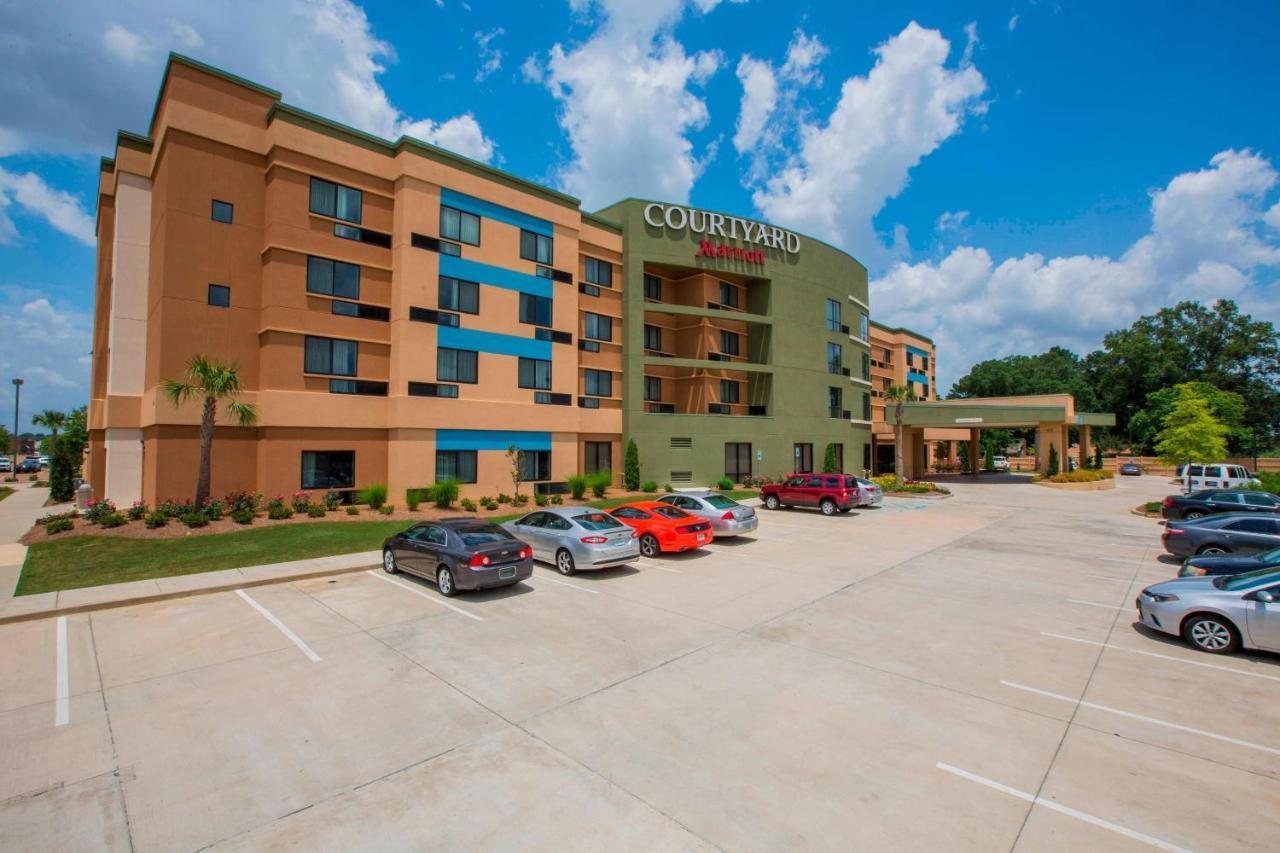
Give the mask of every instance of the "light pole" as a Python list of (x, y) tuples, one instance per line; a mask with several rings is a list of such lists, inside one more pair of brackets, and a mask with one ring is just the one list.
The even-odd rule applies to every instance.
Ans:
[(14, 422), (13, 445), (13, 453), (11, 469), (15, 480), (17, 475), (18, 457), (20, 449), (19, 428), (19, 415), (20, 393), (21, 387), (24, 383), (24, 380), (20, 378), (14, 378), (12, 381), (15, 387), (15, 407)]

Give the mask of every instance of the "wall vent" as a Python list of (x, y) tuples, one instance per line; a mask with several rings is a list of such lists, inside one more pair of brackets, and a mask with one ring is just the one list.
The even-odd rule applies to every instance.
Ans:
[(692, 445), (692, 437), (673, 437), (670, 438), (670, 447), (674, 449), (691, 449)]

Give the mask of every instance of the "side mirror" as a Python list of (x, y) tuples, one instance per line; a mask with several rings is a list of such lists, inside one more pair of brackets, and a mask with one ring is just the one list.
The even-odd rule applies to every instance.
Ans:
[(1245, 597), (1246, 598), (1266, 604), (1274, 603), (1276, 599), (1272, 593), (1266, 590), (1259, 590)]

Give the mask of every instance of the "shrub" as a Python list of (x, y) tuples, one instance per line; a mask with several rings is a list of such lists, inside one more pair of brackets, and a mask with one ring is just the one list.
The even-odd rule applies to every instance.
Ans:
[(58, 503), (72, 500), (75, 496), (74, 482), (81, 460), (75, 457), (78, 452), (72, 445), (77, 442), (65, 440), (56, 443), (51, 460), (50, 471), (50, 499)]
[(39, 474), (32, 474), (29, 478), (29, 482), (35, 483), (39, 481)]
[(663, 487), (664, 492), (668, 493), (672, 493), (674, 490), (671, 484), (667, 482)]
[(336, 511), (342, 500), (342, 493), (336, 490), (331, 489), (326, 491), (323, 497), (323, 503), (327, 511)]
[(287, 508), (283, 496), (278, 495), (268, 500), (266, 506), (268, 516), (272, 518), (271, 513), (274, 510), (278, 512), (279, 510)]
[(536, 505), (540, 507), (544, 507), (548, 505), (549, 501), (548, 496), (539, 492), (534, 497)]
[(320, 518), (325, 516), (328, 510), (325, 505), (321, 503), (322, 504), (310, 504), (306, 510), (308, 517), (313, 518)]
[(261, 507), (262, 499), (261, 495), (244, 491), (237, 491), (228, 494), (223, 500), (228, 512), (233, 513), (244, 509), (254, 514)]
[(98, 524), (104, 516), (116, 513), (116, 507), (112, 501), (104, 499), (102, 500), (91, 500), (87, 505), (83, 513), (86, 520), (92, 524)]
[(1059, 456), (1056, 446), (1051, 445), (1049, 450), (1047, 475), (1051, 479), (1060, 472), (1059, 462)]
[(629, 491), (636, 491), (640, 486), (640, 465), (637, 445), (633, 439), (628, 441), (625, 452), (624, 467), (624, 488)]
[(641, 490), (646, 493), (656, 493), (659, 487), (656, 481), (649, 480), (644, 482), (641, 487)]
[(236, 523), (242, 525), (248, 525), (252, 524), (255, 518), (255, 513), (251, 510), (244, 507), (239, 509), (233, 509), (230, 514), (230, 518)]
[(456, 479), (447, 479), (435, 485), (433, 492), (433, 497), (436, 507), (442, 509), (448, 509), (458, 499), (459, 491), (459, 485)]
[(349, 516), (353, 516), (358, 515), (360, 511), (358, 506), (346, 506), (346, 512)]
[(1280, 472), (1258, 472), (1255, 476), (1260, 481), (1262, 490), (1275, 494), (1280, 493)]
[(294, 493), (291, 498), (291, 507), (295, 513), (307, 513), (311, 504), (309, 495), (306, 492), (300, 491)]
[(177, 518), (185, 514), (195, 511), (194, 504), (191, 500), (181, 502), (170, 498), (163, 501), (157, 509), (165, 514), (169, 518)]
[(497, 501), (491, 498), (488, 503), (484, 506), (487, 510), (494, 511), (498, 509), (499, 505)]
[(430, 489), (411, 488), (406, 490), (406, 508), (411, 512), (416, 512), (421, 502), (425, 499), (431, 499)]
[(511, 504), (512, 498), (504, 493), (500, 493), (496, 499), (496, 503), (501, 504)]
[(57, 518), (46, 523), (44, 527), (47, 534), (55, 534), (73, 529), (75, 523), (69, 518)]
[(550, 501), (553, 505), (561, 505), (563, 502), (563, 497), (559, 494), (555, 494), (551, 496)]
[(523, 506), (527, 504), (529, 499), (529, 495), (517, 494), (512, 497), (512, 504), (515, 506)]
[(581, 474), (575, 474), (566, 478), (566, 484), (572, 496), (575, 500), (581, 500), (584, 496), (586, 491), (589, 487), (589, 478)]
[(376, 483), (361, 489), (358, 494), (358, 502), (369, 505), (371, 509), (378, 510), (385, 504), (388, 494), (388, 490), (386, 484)]
[(463, 498), (461, 501), (461, 506), (464, 511), (472, 513), (477, 512), (477, 504), (468, 498)]
[(395, 509), (394, 505), (384, 504), (379, 506), (377, 510), (381, 515), (389, 516), (394, 513)]
[(1148, 513), (1160, 513), (1163, 505), (1162, 501), (1152, 501), (1144, 504), (1143, 507), (1144, 511)]
[(1114, 478), (1114, 472), (1095, 469), (1086, 469), (1082, 468), (1074, 471), (1056, 474), (1048, 477), (1051, 482), (1060, 483), (1076, 483), (1095, 482)]
[(594, 497), (599, 498), (605, 497), (608, 489), (612, 484), (613, 478), (611, 471), (605, 470), (591, 475), (589, 479), (589, 484)]
[(221, 519), (226, 510), (226, 506), (221, 500), (215, 499), (210, 499), (202, 510), (210, 521), (215, 521)]
[(74, 509), (66, 512), (53, 514), (47, 514), (37, 519), (36, 524), (40, 525), (44, 525), (54, 521), (74, 519), (80, 515), (78, 511)]
[(268, 518), (274, 520), (281, 520), (291, 518), (294, 513), (291, 507), (282, 502), (278, 503), (273, 503), (268, 505), (267, 514)]
[(193, 512), (189, 512), (180, 517), (180, 521), (189, 528), (201, 528), (207, 526), (209, 522), (208, 518), (203, 513)]
[(102, 516), (98, 522), (99, 526), (108, 529), (119, 527), (125, 525), (128, 520), (126, 516), (119, 512), (113, 512)]
[(733, 489), (733, 483), (731, 479), (726, 476), (719, 479), (717, 483), (718, 490), (727, 491)]
[(145, 502), (141, 501), (135, 501), (127, 511), (128, 518), (132, 521), (142, 520), (146, 516), (148, 511)]
[(149, 529), (154, 529), (166, 526), (170, 517), (162, 511), (156, 510), (147, 515), (144, 522), (145, 526)]
[(837, 457), (836, 446), (834, 443), (828, 443), (825, 449), (823, 467), (823, 473), (840, 473)]

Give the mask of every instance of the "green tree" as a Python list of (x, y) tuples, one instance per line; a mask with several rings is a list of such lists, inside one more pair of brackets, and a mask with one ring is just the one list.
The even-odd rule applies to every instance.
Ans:
[(1208, 401), (1196, 394), (1193, 389), (1184, 385), (1179, 388), (1179, 394), (1170, 412), (1165, 418), (1163, 427), (1158, 436), (1156, 448), (1163, 462), (1170, 465), (1179, 465), (1195, 461), (1213, 462), (1224, 458), (1226, 454), (1225, 436), (1227, 429), (1212, 414)]
[(895, 422), (894, 426), (895, 444), (895, 475), (899, 480), (903, 479), (904, 462), (903, 449), (903, 434), (906, 403), (916, 400), (915, 393), (911, 385), (906, 385), (892, 385), (884, 393), (884, 399), (894, 404)]
[(1226, 440), (1229, 453), (1247, 453), (1250, 448), (1250, 432), (1246, 424), (1245, 400), (1240, 394), (1230, 391), (1223, 391), (1205, 382), (1194, 381), (1160, 389), (1147, 395), (1145, 407), (1137, 412), (1130, 422), (1130, 433), (1133, 443), (1144, 452), (1153, 451), (1160, 431), (1183, 387), (1189, 388), (1195, 395), (1207, 401), (1210, 411), (1217, 420), (1227, 427)]
[(517, 497), (520, 493), (520, 487), (523, 480), (525, 461), (525, 455), (524, 451), (515, 445), (509, 445), (506, 453), (509, 463), (511, 471), (511, 477), (513, 484), (513, 492)]
[(629, 491), (637, 491), (640, 487), (640, 465), (638, 447), (633, 439), (628, 441), (625, 452), (624, 467), (624, 488)]
[(252, 426), (257, 420), (257, 410), (255, 406), (237, 399), (244, 391), (237, 364), (228, 364), (196, 354), (188, 362), (184, 380), (162, 379), (160, 384), (164, 394), (175, 407), (179, 407), (189, 399), (201, 400), (200, 451), (195, 502), (197, 507), (203, 507), (209, 499), (211, 475), (211, 451), (219, 403), (225, 403), (227, 412), (243, 428)]
[(1048, 457), (1047, 476), (1052, 477), (1058, 474), (1060, 470), (1059, 464), (1059, 457), (1056, 445), (1050, 445)]
[(841, 473), (837, 460), (836, 444), (830, 443), (826, 445), (823, 464), (823, 473)]
[(64, 424), (64, 430), (50, 459), (50, 498), (56, 502), (64, 502), (72, 500), (75, 495), (75, 478), (79, 475), (88, 441), (87, 422), (87, 407), (81, 406), (70, 413)]
[(59, 431), (67, 426), (68, 414), (56, 410), (46, 409), (33, 416), (31, 420), (33, 425), (49, 428), (51, 434), (49, 442), (51, 456), (56, 447)]

